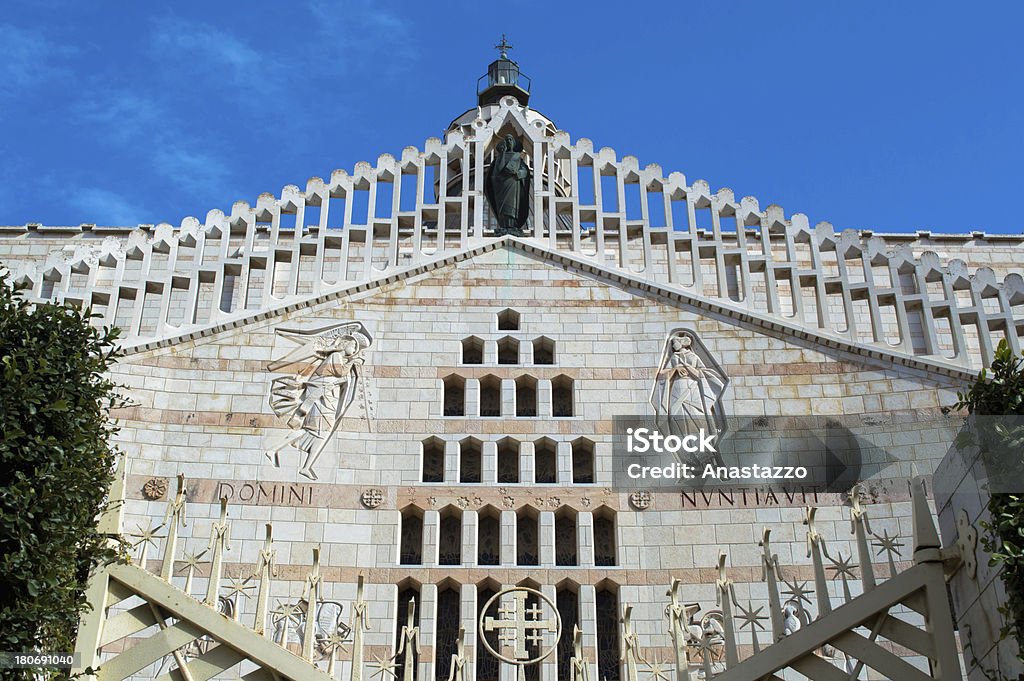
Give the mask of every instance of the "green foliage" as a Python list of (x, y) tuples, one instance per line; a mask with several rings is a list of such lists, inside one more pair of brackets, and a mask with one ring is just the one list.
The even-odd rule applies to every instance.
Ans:
[(99, 564), (116, 559), (118, 553), (98, 531), (97, 516), (104, 509), (106, 494), (114, 476), (115, 452), (108, 439), (117, 431), (108, 419), (109, 409), (121, 403), (106, 372), (116, 358), (117, 329), (100, 330), (89, 325), (89, 314), (68, 306), (48, 304), (35, 306), (27, 303), (5, 273), (0, 276), (0, 521), (0, 651), (71, 652), (80, 615), (87, 606), (84, 595), (88, 575)]
[[(988, 505), (991, 521), (983, 523), (984, 535), (981, 542), (990, 556), (990, 565), (1002, 565), (1001, 575), (1007, 591), (1007, 602), (999, 608), (1006, 620), (1002, 636), (1014, 636), (1018, 643), (1018, 656), (1024, 662), (1024, 494), (992, 494)], [(982, 370), (977, 380), (966, 393), (958, 395), (958, 408), (967, 408), (971, 414), (986, 415), (1024, 415), (1024, 358), (1014, 356), (1004, 340), (999, 343), (990, 371)], [(1001, 429), (994, 435), (1007, 446), (1019, 453), (1022, 442), (1022, 433)], [(1015, 467), (1022, 465), (1022, 456), (998, 457)]]

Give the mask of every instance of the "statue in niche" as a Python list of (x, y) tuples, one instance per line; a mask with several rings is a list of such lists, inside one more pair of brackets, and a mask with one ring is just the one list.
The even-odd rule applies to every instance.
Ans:
[(269, 371), (278, 371), (294, 364), (297, 368), (295, 373), (274, 378), (271, 386), (270, 405), (275, 414), (285, 419), (291, 432), (275, 443), (265, 454), (279, 466), (279, 452), (289, 446), (299, 451), (302, 457), (299, 474), (313, 480), (318, 479), (313, 466), (336, 431), (358, 394), (362, 396), (364, 415), (369, 421), (370, 412), (361, 368), (365, 361), (365, 352), (372, 343), (372, 336), (361, 322), (347, 321), (311, 330), (278, 328), (277, 334), (301, 345), (267, 367)]
[(527, 156), (519, 142), (510, 134), (506, 134), (495, 150), (494, 157), (485, 179), (485, 192), (498, 225), (496, 235), (522, 235), (522, 227), (528, 218), (531, 171), (527, 163)]
[[(728, 378), (714, 362), (692, 332), (677, 329), (670, 336), (666, 344), (650, 398), (660, 430), (667, 435), (672, 434), (681, 437), (690, 434), (695, 434), (702, 429), (708, 434), (721, 435), (725, 428), (725, 419), (721, 404), (721, 398), (728, 383)], [(686, 462), (703, 464), (703, 459)]]

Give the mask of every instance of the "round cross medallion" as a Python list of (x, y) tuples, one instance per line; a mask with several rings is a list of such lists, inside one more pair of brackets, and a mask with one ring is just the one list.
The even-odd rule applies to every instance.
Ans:
[[(489, 599), (481, 610), (479, 625), (480, 639), (488, 651), (497, 658), (508, 663), (523, 666), (540, 662), (555, 651), (562, 627), (561, 620), (556, 605), (540, 591), (526, 587), (512, 587), (499, 592)], [(494, 649), (485, 635), (490, 632), (497, 632), (499, 648), (511, 647), (511, 656)], [(497, 601), (499, 605), (496, 617), (486, 616), (487, 611)], [(544, 633), (554, 633), (553, 641), (545, 647)]]

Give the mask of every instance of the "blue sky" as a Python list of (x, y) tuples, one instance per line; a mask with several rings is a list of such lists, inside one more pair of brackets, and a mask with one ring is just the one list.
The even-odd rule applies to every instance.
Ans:
[(772, 203), (838, 226), (884, 230), (1024, 232), (1019, 204), (1024, 182), (1024, 39), (1024, 3), (864, 2), (855, 3), (757, 2), (594, 3), (474, 2), (397, 3), (365, 0), (278, 2), (77, 3), (36, 0), (5, 3), (0, 33), (0, 224), (128, 224), (170, 222), (220, 208), (320, 176), (440, 136), (448, 121), (475, 104), (475, 87), (503, 30), (514, 45), (512, 55), (534, 82), (531, 104), (571, 134), (672, 171)]

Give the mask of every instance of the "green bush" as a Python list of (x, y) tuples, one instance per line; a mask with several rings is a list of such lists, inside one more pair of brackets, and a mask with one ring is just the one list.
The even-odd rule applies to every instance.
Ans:
[[(1007, 602), (999, 608), (1006, 621), (1002, 636), (1014, 636), (1019, 646), (1018, 657), (1024, 662), (1024, 494), (992, 494), (988, 506), (992, 520), (983, 523), (982, 545), (990, 555), (990, 565), (1002, 565), (1001, 576), (1007, 592)], [(976, 381), (965, 394), (958, 394), (958, 408), (967, 408), (970, 413), (981, 415), (1024, 415), (1024, 358), (1014, 356), (1005, 340), (999, 343), (992, 366), (988, 371), (983, 369)], [(1000, 431), (995, 436), (1014, 447), (1014, 451), (1020, 452), (1021, 433)], [(1017, 458), (1009, 461), (1009, 465), (1016, 467), (1022, 462)]]
[(89, 313), (64, 305), (26, 303), (8, 274), (0, 274), (0, 482), (0, 651), (71, 652), (80, 615), (88, 606), (84, 594), (88, 576), (97, 565), (116, 559), (119, 553), (97, 529), (97, 515), (103, 510), (107, 492), (114, 476), (115, 451), (109, 440), (116, 430), (108, 418), (109, 409), (121, 403), (107, 372), (116, 359), (117, 329), (97, 329), (89, 324)]

